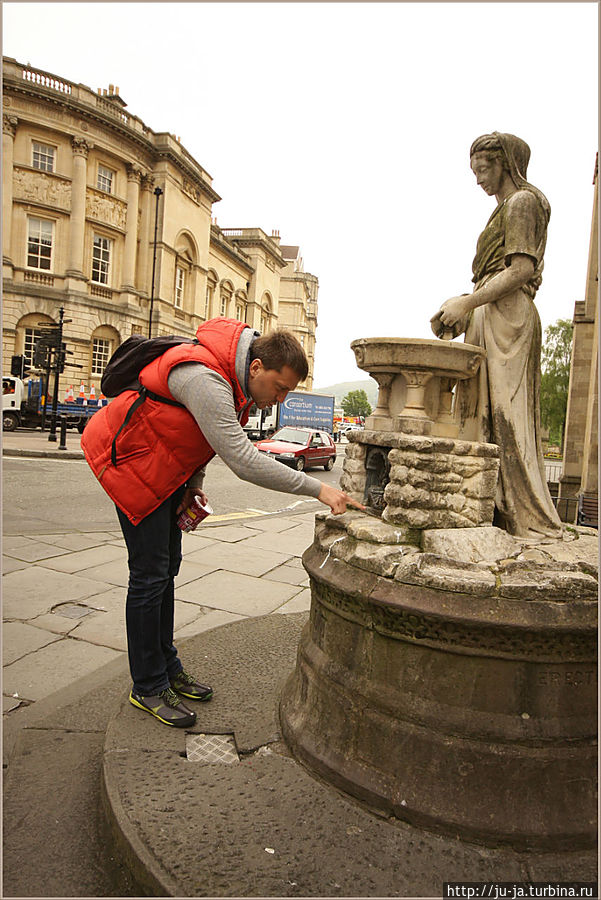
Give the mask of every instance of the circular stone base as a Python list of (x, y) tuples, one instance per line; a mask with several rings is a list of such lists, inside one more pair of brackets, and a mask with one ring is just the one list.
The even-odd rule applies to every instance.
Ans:
[[(530, 599), (524, 574), (518, 592), (509, 577), (506, 597), (490, 572), (470, 573), (476, 593), (470, 593), (470, 579), (457, 572), (453, 591), (395, 580), (426, 580), (428, 554), (415, 553), (393, 579), (359, 568), (369, 554), (359, 554), (356, 543), (338, 538), (337, 543), (316, 541), (302, 559), (311, 579), (312, 599), (310, 621), (303, 632), (296, 669), (284, 688), (280, 709), (283, 734), (294, 753), (314, 771), (353, 796), (403, 820), (491, 846), (506, 844), (519, 849), (567, 849), (594, 846), (596, 839), (596, 602), (578, 599), (577, 592), (589, 577), (573, 571), (572, 595), (567, 580), (565, 602), (549, 593), (544, 600), (533, 581)], [(352, 566), (339, 557), (346, 553), (359, 562)]]

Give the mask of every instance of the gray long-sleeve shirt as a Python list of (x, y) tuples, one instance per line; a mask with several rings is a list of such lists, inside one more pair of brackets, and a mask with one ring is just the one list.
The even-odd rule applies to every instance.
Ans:
[[(266, 488), (293, 494), (317, 497), (322, 486), (320, 481), (302, 472), (295, 471), (280, 463), (261, 454), (248, 439), (237, 418), (232, 389), (226, 380), (219, 374), (199, 363), (184, 363), (173, 368), (168, 377), (168, 387), (173, 397), (185, 406), (193, 416), (207, 441), (217, 454), (239, 478)], [(202, 489), (205, 469), (200, 469), (188, 482), (189, 486)]]

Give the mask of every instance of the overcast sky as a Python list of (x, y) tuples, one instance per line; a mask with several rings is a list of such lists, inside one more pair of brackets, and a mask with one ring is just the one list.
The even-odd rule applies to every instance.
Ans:
[(320, 278), (315, 387), (366, 376), (356, 368), (350, 341), (367, 336), (431, 337), (428, 320), (446, 298), (471, 290), (471, 266), (477, 239), (496, 203), (477, 187), (469, 166), (469, 146), (475, 137), (494, 130), (515, 133), (529, 143), (532, 152), (528, 178), (547, 195), (552, 208), (543, 281), (536, 300), (543, 326), (573, 316), (574, 302), (584, 297), (593, 197), (592, 181), (597, 143), (597, 5), (593, 3), (42, 3), (3, 3), (3, 54), (94, 89), (117, 84), (129, 110), (155, 131), (173, 132), (210, 175), (222, 200), (212, 208), (220, 226), (278, 229), (284, 244), (300, 244), (306, 270)]

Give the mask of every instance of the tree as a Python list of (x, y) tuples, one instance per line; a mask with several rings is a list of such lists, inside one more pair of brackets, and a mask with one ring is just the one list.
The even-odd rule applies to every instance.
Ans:
[(563, 447), (563, 440), (567, 405), (573, 331), (573, 321), (560, 319), (554, 325), (547, 326), (541, 355), (541, 388), (540, 403), (542, 424), (549, 429), (550, 441)]
[(365, 390), (362, 389), (358, 390), (350, 390), (342, 400), (342, 406), (345, 416), (354, 417), (365, 417), (371, 415), (372, 409)]

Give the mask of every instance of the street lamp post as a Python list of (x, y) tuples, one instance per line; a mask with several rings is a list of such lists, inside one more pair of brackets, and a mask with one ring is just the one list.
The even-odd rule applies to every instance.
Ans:
[(148, 337), (151, 338), (152, 326), (152, 322), (154, 299), (155, 275), (156, 262), (157, 242), (158, 216), (158, 212), (159, 198), (164, 192), (157, 186), (154, 190), (154, 194), (156, 198), (155, 215), (155, 222), (153, 248), (153, 263), (152, 270), (151, 293), (149, 312)]

